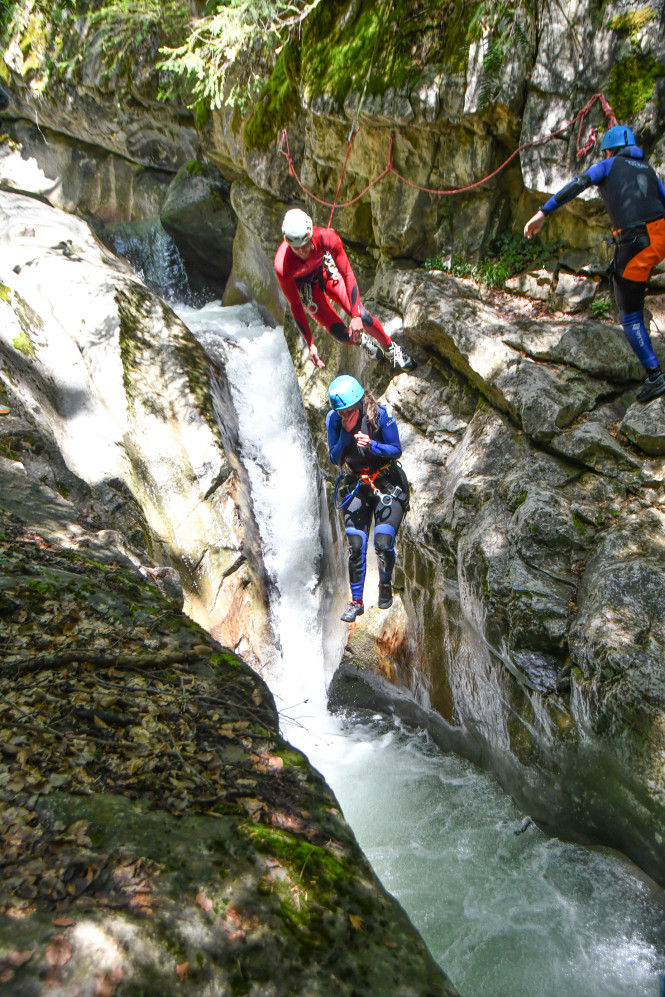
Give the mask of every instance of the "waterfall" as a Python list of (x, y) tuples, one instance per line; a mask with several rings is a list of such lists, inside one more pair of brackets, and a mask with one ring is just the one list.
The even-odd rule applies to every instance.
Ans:
[[(252, 303), (225, 308), (215, 301), (198, 310), (179, 306), (178, 314), (197, 337), (210, 358), (225, 370), (238, 420), (241, 459), (250, 480), (253, 510), (260, 528), (263, 558), (270, 589), (270, 613), (281, 658), (269, 680), (281, 707), (325, 694), (326, 638), (328, 631), (321, 594), (324, 526), (320, 518), (322, 486), (296, 374), (281, 327), (270, 327)], [(330, 653), (340, 655), (344, 631), (340, 625), (337, 640), (330, 643)]]
[(195, 296), (191, 290), (185, 267), (179, 252), (173, 240), (163, 228), (158, 218), (134, 222), (128, 222), (106, 227), (101, 234), (103, 239), (117, 255), (124, 256), (147, 286), (168, 301), (183, 301), (194, 304)]

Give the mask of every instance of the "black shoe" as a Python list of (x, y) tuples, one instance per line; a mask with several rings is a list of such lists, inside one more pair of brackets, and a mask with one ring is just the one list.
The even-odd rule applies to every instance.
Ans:
[(364, 613), (364, 606), (363, 602), (358, 602), (354, 600), (351, 600), (347, 608), (341, 617), (341, 620), (348, 623), (353, 622), (356, 618)]
[(397, 344), (392, 342), (386, 347), (378, 347), (377, 352), (377, 357), (386, 361), (396, 368), (403, 370), (410, 371), (414, 369), (417, 365), (416, 361)]
[(391, 582), (379, 582), (379, 588), (378, 607), (381, 609), (387, 609), (391, 607), (393, 600)]
[(659, 368), (649, 374), (637, 396), (637, 400), (644, 403), (665, 393), (665, 375)]

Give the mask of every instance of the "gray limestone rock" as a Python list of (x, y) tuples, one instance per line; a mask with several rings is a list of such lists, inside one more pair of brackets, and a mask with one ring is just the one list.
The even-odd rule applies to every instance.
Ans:
[(615, 476), (622, 471), (633, 471), (641, 469), (643, 463), (619, 444), (603, 425), (595, 421), (591, 421), (567, 430), (551, 440), (550, 444), (553, 450), (567, 457), (577, 460), (600, 473)]
[[(115, 257), (102, 247), (84, 222), (30, 198), (4, 193), (0, 194), (0, 259), (4, 288), (0, 306), (0, 352), (3, 381), (32, 426), (40, 425), (70, 471), (85, 484), (116, 528), (124, 530), (134, 545), (148, 549), (153, 560), (178, 568), (188, 580), (187, 610), (229, 646), (240, 645), (244, 655), (257, 666), (273, 652), (258, 543), (252, 533), (253, 516), (244, 496), (240, 470), (232, 474), (213, 411), (208, 358), (182, 322)], [(56, 470), (53, 479), (70, 489), (69, 479)], [(233, 512), (244, 504), (243, 515)], [(241, 570), (232, 570), (241, 559)]]
[(429, 273), (404, 299), (404, 328), (408, 335), (432, 347), (444, 357), (495, 405), (507, 413), (538, 441), (546, 442), (583, 412), (593, 408), (599, 398), (611, 392), (610, 385), (571, 368), (553, 364), (540, 364), (516, 355), (509, 342), (520, 342), (520, 328), (469, 282)]
[(559, 319), (551, 319), (540, 323), (521, 323), (516, 334), (510, 333), (503, 338), (507, 344), (524, 352), (533, 359), (550, 361), (565, 364), (587, 373), (593, 377), (621, 383), (637, 380), (643, 378), (643, 367), (630, 347), (620, 326), (614, 323), (588, 319), (581, 321), (567, 321)]
[(560, 272), (557, 280), (556, 287), (553, 294), (552, 303), (555, 310), (571, 314), (584, 310), (591, 304), (598, 290), (597, 282), (581, 276)]
[(523, 273), (508, 279), (505, 283), (506, 290), (538, 301), (546, 301), (551, 294), (554, 283), (554, 274), (542, 268), (531, 272)]
[(643, 451), (651, 456), (665, 454), (665, 401), (662, 396), (646, 404), (636, 403), (629, 408), (621, 424), (621, 431)]
[(248, 180), (236, 180), (231, 186), (231, 205), (239, 221), (233, 247), (233, 267), (223, 298), (224, 304), (230, 305), (252, 300), (266, 307), (277, 322), (284, 322), (285, 300), (275, 276), (273, 263), (275, 253), (282, 239), (281, 229), (284, 213), (290, 206), (278, 201)]
[(195, 161), (191, 161), (180, 169), (170, 186), (159, 217), (165, 230), (172, 236), (182, 255), (192, 284), (198, 275), (214, 287), (221, 297), (232, 266), (233, 243), (237, 221), (229, 200), (229, 184), (215, 168), (203, 166)]

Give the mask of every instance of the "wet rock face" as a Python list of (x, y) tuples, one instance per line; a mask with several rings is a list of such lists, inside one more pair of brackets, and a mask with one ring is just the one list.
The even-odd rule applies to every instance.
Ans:
[[(4, 369), (2, 383), (11, 397), (15, 434), (6, 437), (6, 455), (17, 462), (41, 449), (51, 469), (41, 473), (35, 464), (34, 477), (44, 477), (66, 494), (88, 492), (89, 516), (123, 532), (130, 542), (164, 565), (177, 568), (186, 587), (188, 610), (229, 646), (239, 646), (257, 668), (270, 657), (272, 641), (268, 624), (260, 555), (251, 538), (251, 512), (222, 445), (211, 400), (209, 363), (194, 338), (164, 303), (144, 287), (119, 260), (103, 249), (85, 224), (32, 198), (2, 193), (3, 236), (0, 242), (3, 278), (1, 352)], [(46, 442), (31, 446), (30, 435), (38, 429)]]
[(229, 200), (229, 185), (216, 170), (192, 161), (180, 169), (170, 185), (161, 209), (161, 222), (165, 229), (173, 238), (183, 257), (192, 287), (196, 289), (197, 284), (207, 284), (218, 297), (222, 296), (232, 265), (233, 244), (237, 221)]
[[(396, 415), (403, 447), (402, 463), (411, 484), (411, 509), (400, 531), (396, 580), (408, 621), (406, 637), (388, 656), (370, 626), (353, 636), (334, 695), (336, 707), (346, 698), (366, 708), (389, 706), (408, 721), (428, 725), (439, 743), (492, 769), (528, 812), (550, 830), (619, 846), (659, 880), (665, 879), (660, 840), (664, 790), (661, 734), (665, 705), (659, 665), (665, 644), (659, 589), (664, 465), (652, 441), (640, 449), (638, 439), (659, 440), (661, 404), (637, 405), (634, 400), (641, 373), (618, 329), (607, 322), (536, 316), (510, 299), (446, 276), (385, 269), (378, 275), (373, 291), (403, 318), (403, 333), (421, 366), (386, 382), (379, 367), (363, 368), (363, 384), (382, 394)], [(423, 711), (416, 721), (399, 688), (391, 700), (385, 679), (409, 689)], [(381, 688), (361, 678), (369, 667), (383, 678)]]

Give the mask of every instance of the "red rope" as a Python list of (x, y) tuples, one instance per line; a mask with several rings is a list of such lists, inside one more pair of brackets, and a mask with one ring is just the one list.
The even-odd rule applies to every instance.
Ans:
[(520, 146), (497, 168), (482, 179), (466, 186), (453, 189), (434, 189), (417, 184), (402, 175), (394, 168), (392, 155), (393, 137), (390, 138), (388, 163), (384, 170), (355, 197), (347, 201), (338, 203), (337, 199), (355, 135), (355, 129), (350, 139), (344, 164), (334, 201), (328, 202), (318, 197), (303, 185), (295, 169), (289, 147), (287, 132), (284, 128), (280, 139), (279, 152), (287, 158), (289, 173), (296, 181), (304, 193), (320, 204), (332, 208), (329, 221), (330, 226), (335, 209), (350, 206), (359, 200), (389, 172), (411, 187), (433, 195), (450, 195), (469, 191), (487, 182), (500, 172), (523, 150), (545, 143), (568, 129), (579, 119), (579, 125), (576, 145), (577, 159), (581, 158), (592, 148), (596, 138), (597, 128), (592, 128), (588, 139), (584, 146), (580, 146), (581, 133), (584, 120), (595, 102), (599, 100), (611, 126), (616, 125), (616, 117), (606, 97), (602, 94), (595, 94), (583, 108), (567, 123), (545, 136), (528, 142)]
[(354, 124), (351, 130), (348, 143), (347, 151), (340, 177), (335, 196), (335, 199), (332, 206), (328, 223), (329, 228), (331, 225), (334, 213), (346, 168), (354, 139), (358, 129), (354, 120)]

